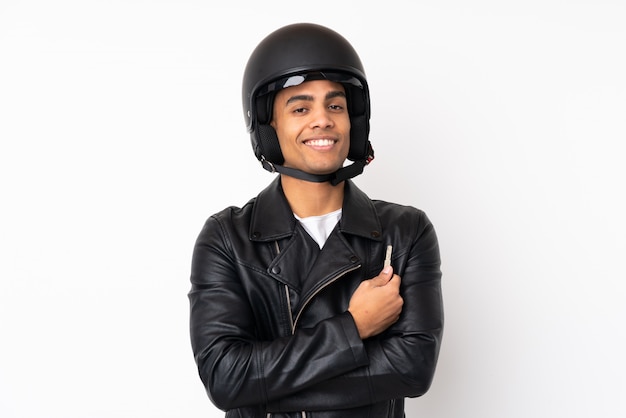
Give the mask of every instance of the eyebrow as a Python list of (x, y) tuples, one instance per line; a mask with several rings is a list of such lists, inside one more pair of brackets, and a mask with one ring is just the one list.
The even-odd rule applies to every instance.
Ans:
[[(287, 105), (293, 102), (300, 101), (313, 101), (314, 97), (310, 95), (296, 95), (291, 97), (287, 100), (285, 104)], [(325, 100), (329, 100), (334, 98), (337, 97), (346, 97), (345, 92), (338, 90), (335, 90), (328, 92), (325, 97)]]

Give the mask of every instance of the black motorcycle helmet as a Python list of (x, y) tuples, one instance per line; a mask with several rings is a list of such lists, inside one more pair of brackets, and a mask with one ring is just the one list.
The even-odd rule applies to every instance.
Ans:
[[(261, 41), (251, 54), (245, 69), (242, 88), (243, 109), (246, 126), (251, 136), (252, 147), (257, 158), (268, 171), (282, 173), (308, 181), (321, 182), (330, 181), (333, 185), (362, 173), (363, 169), (375, 156), (368, 138), (369, 134), (370, 103), (368, 85), (361, 60), (352, 46), (344, 37), (332, 30), (323, 26), (307, 23), (299, 23), (283, 27), (271, 33)], [(315, 79), (325, 79), (342, 84), (345, 88), (351, 125), (348, 159), (355, 162), (329, 175), (317, 175), (282, 166), (284, 160), (275, 131), (270, 124), (272, 116), (275, 93), (281, 89)]]

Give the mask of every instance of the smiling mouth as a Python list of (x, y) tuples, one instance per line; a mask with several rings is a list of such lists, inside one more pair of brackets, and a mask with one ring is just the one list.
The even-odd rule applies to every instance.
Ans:
[(336, 140), (328, 139), (313, 139), (305, 141), (304, 142), (305, 145), (320, 147), (325, 147), (333, 145), (337, 142)]

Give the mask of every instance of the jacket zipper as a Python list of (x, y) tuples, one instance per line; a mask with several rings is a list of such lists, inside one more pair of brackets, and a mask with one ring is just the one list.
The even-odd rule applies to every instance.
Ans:
[(292, 334), (294, 333), (298, 321), (302, 313), (310, 301), (318, 294), (324, 289), (345, 275), (361, 267), (361, 265), (359, 264), (339, 274), (319, 288), (314, 293), (310, 295), (308, 299), (303, 303), (301, 308), (296, 316), (295, 320), (292, 321)]
[[(294, 321), (291, 312), (291, 305), (288, 286), (285, 285), (286, 292), (289, 309), (289, 315), (291, 320), (292, 328), (292, 336), (295, 332), (296, 326), (301, 314), (310, 301), (325, 288), (339, 279), (346, 274), (359, 268), (361, 266), (359, 265), (347, 270), (340, 274), (336, 276), (332, 279), (322, 286), (307, 299), (302, 306), (297, 315)], [(301, 418), (306, 418), (307, 416), (306, 411), (301, 411)]]
[[(310, 301), (325, 288), (339, 279), (346, 274), (355, 270), (362, 266), (359, 264), (347, 270), (336, 276), (321, 287), (308, 298), (304, 303), (298, 313), (295, 320), (293, 318), (291, 301), (289, 293), (289, 287), (286, 285), (284, 285), (288, 307), (289, 318), (290, 320), (292, 336), (295, 332), (296, 326), (301, 314)], [(275, 241), (275, 247), (277, 254), (280, 254), (280, 248), (277, 241)], [(301, 411), (301, 418), (306, 418), (307, 416), (306, 411)], [(272, 414), (268, 413), (265, 418), (271, 418)]]
[(289, 287), (286, 285), (284, 285), (286, 296), (288, 306), (288, 310), (290, 322), (291, 329), (292, 331), (292, 336), (293, 334), (295, 329), (295, 325), (293, 319), (291, 302), (289, 292)]
[[(294, 326), (291, 302), (289, 292), (289, 287), (286, 285), (284, 285), (285, 293), (288, 306), (288, 310), (290, 322), (291, 329), (293, 335)], [(274, 241), (276, 254), (280, 254), (281, 251), (279, 246), (278, 241)], [(269, 415), (268, 413), (268, 418), (270, 418)]]
[[(288, 311), (292, 332), (292, 336), (295, 329), (295, 328), (293, 320), (292, 310), (290, 297), (289, 292), (289, 287), (286, 285), (284, 285), (285, 293), (288, 306)], [(280, 249), (279, 245), (277, 241), (275, 241), (275, 248), (277, 255), (280, 254)], [(306, 418), (306, 413), (305, 411), (301, 411), (301, 418)], [(265, 418), (270, 418), (272, 417), (272, 413), (267, 413)]]
[[(301, 411), (301, 418), (306, 418), (307, 416), (306, 412), (305, 411)], [(271, 413), (267, 413), (266, 416), (266, 418), (271, 418), (272, 416), (272, 414)]]
[[(293, 318), (292, 311), (291, 302), (289, 292), (289, 287), (286, 285), (284, 285), (286, 296), (288, 306), (288, 310), (292, 334), (292, 336), (295, 331), (295, 326)], [(306, 418), (306, 413), (305, 411), (301, 411), (301, 418)], [(272, 418), (269, 415), (268, 413), (268, 418)]]

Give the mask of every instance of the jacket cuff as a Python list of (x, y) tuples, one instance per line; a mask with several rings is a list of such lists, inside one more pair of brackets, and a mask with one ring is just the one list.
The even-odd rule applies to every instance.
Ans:
[(362, 339), (360, 338), (356, 324), (350, 312), (346, 311), (345, 313), (339, 316), (343, 330), (349, 345), (351, 347), (354, 358), (357, 364), (364, 366), (369, 364), (369, 359)]

